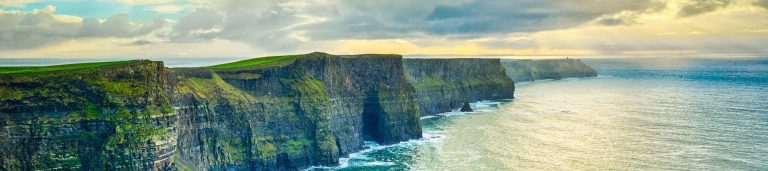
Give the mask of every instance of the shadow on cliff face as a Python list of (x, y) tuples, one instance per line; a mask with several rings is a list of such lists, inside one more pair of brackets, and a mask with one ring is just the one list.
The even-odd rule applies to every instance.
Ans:
[(373, 141), (382, 142), (384, 138), (382, 137), (381, 132), (381, 126), (380, 124), (382, 120), (380, 114), (384, 112), (379, 100), (377, 93), (375, 91), (371, 91), (368, 95), (364, 102), (363, 111), (363, 136), (366, 141)]
[[(321, 53), (311, 54), (268, 57), (241, 61), (212, 67), (166, 69), (162, 62), (146, 61), (130, 61), (104, 67), (58, 72), (0, 74), (0, 170), (41, 170), (55, 168), (66, 170), (197, 170), (240, 170), (296, 170), (313, 165), (337, 165), (339, 156), (362, 150), (367, 140), (386, 145), (423, 137), (420, 117), (451, 111), (466, 101), (513, 98), (514, 83), (505, 73), (499, 59), (404, 59), (398, 55), (349, 55), (339, 56)], [(547, 64), (534, 71), (528, 67), (514, 73), (531, 74), (580, 64), (573, 62), (565, 64)]]

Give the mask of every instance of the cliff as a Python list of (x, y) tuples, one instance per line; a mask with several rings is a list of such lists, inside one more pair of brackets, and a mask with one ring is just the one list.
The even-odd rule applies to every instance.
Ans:
[(176, 71), (178, 82), (174, 90), (174, 106), (179, 106), (179, 150), (175, 163), (180, 168), (237, 169), (258, 170), (262, 169), (293, 170), (313, 165), (336, 165), (339, 157), (362, 149), (365, 141), (374, 141), (384, 144), (389, 144), (422, 137), (414, 88), (408, 83), (402, 71), (401, 57), (394, 55), (335, 56), (321, 53), (313, 53), (306, 55), (273, 57), (217, 66), (206, 69), (180, 69)]
[(404, 59), (403, 63), (407, 78), (413, 84), (416, 89), (418, 96), (419, 107), (421, 116), (426, 116), (446, 112), (460, 108), (465, 101), (473, 102), (483, 100), (514, 99), (514, 82), (505, 75), (505, 71), (499, 59)]
[(597, 72), (593, 69), (579, 60), (577, 59), (549, 59), (545, 60), (502, 60), (502, 64), (506, 70), (506, 74), (514, 81), (518, 83), (521, 82), (527, 82), (546, 79), (559, 79), (577, 77), (592, 77), (597, 76)]
[(314, 165), (337, 165), (339, 157), (364, 149), (364, 141), (374, 141), (384, 145), (421, 137), (416, 90), (405, 77), (401, 55), (369, 55), (337, 56), (321, 53), (311, 54), (260, 58), (204, 68), (164, 68), (162, 62), (144, 61), (128, 61), (41, 67), (8, 67), (0, 68), (0, 156), (0, 170), (41, 170), (53, 168), (83, 170), (222, 170), (296, 170)]
[(361, 55), (339, 56), (322, 53), (266, 57), (201, 68), (165, 68), (162, 62), (139, 60), (37, 67), (0, 67), (0, 170), (46, 170), (51, 169), (74, 170), (296, 170), (315, 165), (337, 165), (339, 157), (364, 149), (364, 141), (374, 141), (385, 145), (422, 137), (419, 117), (458, 109), (463, 102), (513, 98), (514, 82), (505, 74), (516, 73), (528, 73), (533, 78), (544, 78), (544, 71), (551, 68), (560, 77), (570, 76), (573, 64), (533, 64), (529, 61), (502, 62), (498, 59), (403, 59), (398, 55)]
[(4, 68), (4, 74), (0, 74), (0, 170), (40, 170), (56, 168), (86, 170), (102, 170), (106, 168), (125, 170), (171, 169), (171, 157), (175, 149), (175, 114), (170, 105), (166, 90), (165, 69), (162, 62), (142, 61), (124, 61), (122, 62), (79, 64), (40, 68), (35, 67), (23, 68)]

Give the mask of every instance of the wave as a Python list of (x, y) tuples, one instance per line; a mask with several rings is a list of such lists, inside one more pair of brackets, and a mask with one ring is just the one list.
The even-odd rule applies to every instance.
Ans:
[[(410, 147), (427, 143), (437, 144), (448, 136), (442, 131), (435, 129), (426, 129), (422, 134), (423, 138), (406, 141), (390, 145), (382, 145), (372, 141), (365, 141), (364, 150), (349, 154), (348, 156), (339, 159), (339, 165), (335, 166), (313, 166), (306, 169), (304, 171), (319, 170), (336, 170), (353, 167), (378, 166), (389, 166), (396, 165), (397, 163), (386, 161), (369, 161), (352, 163), (352, 161), (370, 160), (372, 158), (368, 154), (381, 150), (385, 150), (389, 148), (406, 147)], [(512, 99), (505, 99), (496, 101), (486, 100), (470, 103), (470, 106), (476, 111), (472, 112), (460, 112), (459, 109), (455, 109), (450, 112), (442, 113), (429, 116), (424, 116), (419, 119), (423, 120), (441, 118), (451, 118), (455, 116), (462, 116), (470, 114), (475, 114), (498, 111), (499, 107), (504, 103), (508, 102)]]

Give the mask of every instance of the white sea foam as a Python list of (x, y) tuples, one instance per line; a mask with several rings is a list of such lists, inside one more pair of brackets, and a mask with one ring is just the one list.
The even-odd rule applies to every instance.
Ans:
[[(498, 112), (482, 113), (494, 110), (491, 103), (480, 102), (470, 104), (477, 111), (469, 113), (454, 111), (433, 116), (423, 117), (423, 139), (383, 147), (354, 155), (337, 169), (422, 170), (504, 170), (525, 169), (548, 170), (637, 170), (641, 169), (664, 170), (726, 170), (736, 168), (743, 170), (766, 170), (767, 153), (766, 115), (768, 94), (764, 93), (768, 85), (767, 62), (753, 65), (743, 64), (729, 66), (719, 63), (703, 65), (690, 71), (680, 69), (652, 68), (638, 73), (633, 63), (628, 70), (612, 69), (597, 77), (570, 81), (546, 82), (538, 81), (528, 86), (521, 86), (516, 90), (514, 103), (502, 105)], [(722, 67), (715, 70), (705, 70), (710, 67)], [(368, 157), (365, 161), (356, 159)]]
[(516, 86), (527, 85), (531, 83), (530, 81), (525, 81), (523, 82), (515, 82), (515, 84)]
[(613, 78), (613, 76), (609, 75), (599, 75), (595, 78), (602, 78), (600, 79), (605, 78)]
[[(354, 160), (358, 161), (363, 160), (370, 160), (369, 153), (380, 150), (393, 147), (407, 147), (427, 143), (431, 143), (435, 144), (448, 137), (443, 131), (437, 130), (424, 130), (421, 139), (410, 140), (390, 145), (381, 145), (372, 141), (366, 141), (364, 145), (365, 149), (354, 153), (350, 153), (348, 157), (340, 158), (338, 166), (313, 166), (304, 170), (326, 169), (329, 170), (336, 170), (352, 166), (350, 162)], [(505, 102), (499, 101), (490, 101), (487, 100), (470, 103), (470, 105), (476, 111), (472, 112), (461, 112), (457, 109), (452, 110), (454, 111), (434, 115), (421, 117), (422, 120), (432, 118), (458, 116), (497, 111), (500, 105)], [(394, 165), (397, 163), (382, 161), (369, 161), (356, 163), (353, 166), (385, 166)]]
[(420, 117), (421, 120), (435, 118), (440, 117), (436, 115), (429, 115), (431, 116), (426, 116)]

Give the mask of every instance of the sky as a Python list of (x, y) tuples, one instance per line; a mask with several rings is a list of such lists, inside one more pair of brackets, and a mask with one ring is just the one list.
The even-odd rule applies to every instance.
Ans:
[(253, 57), (286, 54), (298, 54), (318, 51), (334, 54), (365, 54), (372, 53), (401, 54), (411, 56), (529, 56), (536, 57), (559, 56), (600, 57), (768, 57), (768, 0), (484, 0), (396, 0), (380, 1), (358, 0), (0, 0), (0, 58), (186, 58)]

